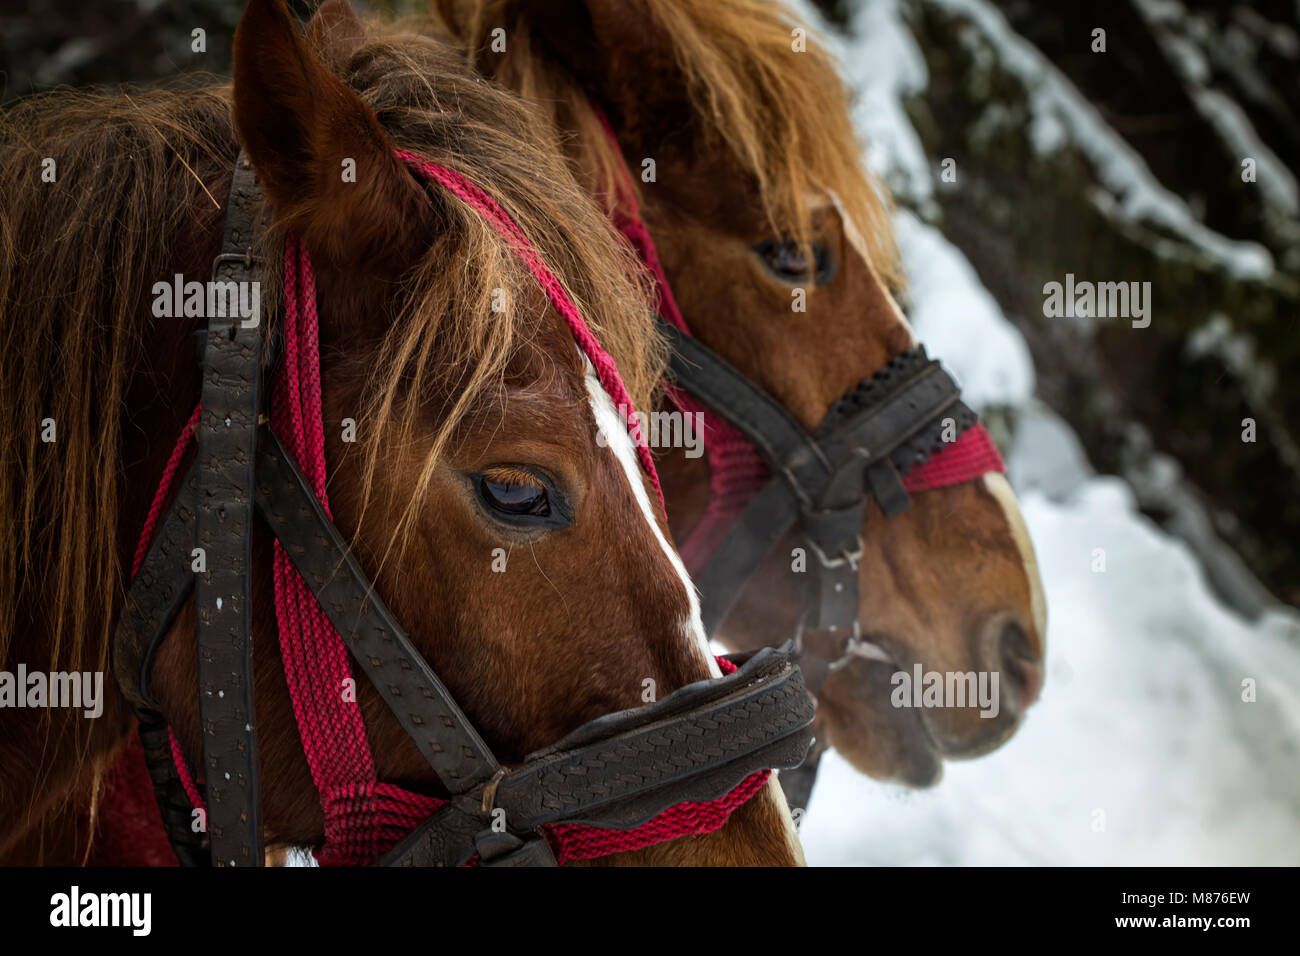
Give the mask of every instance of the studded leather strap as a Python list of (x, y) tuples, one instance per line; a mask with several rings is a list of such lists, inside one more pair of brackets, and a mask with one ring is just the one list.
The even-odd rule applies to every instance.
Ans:
[(192, 551), (196, 542), (195, 506), (198, 484), (196, 470), (191, 468), (174, 499), (171, 509), (155, 534), (144, 561), (132, 581), (116, 630), (113, 647), (113, 662), (116, 679), (124, 695), (137, 711), (156, 711), (157, 705), (149, 692), (149, 666), (155, 651), (193, 590), (194, 580)]
[(720, 414), (757, 448), (774, 475), (747, 505), (696, 579), (702, 595), (702, 618), (707, 631), (714, 634), (773, 546), (797, 524), (808, 546), (808, 600), (802, 623), (809, 628), (849, 631), (856, 623), (860, 605), (857, 561), (867, 498), (873, 498), (886, 516), (896, 515), (911, 504), (899, 474), (928, 456), (948, 414), (961, 430), (974, 422), (974, 415), (960, 402), (958, 385), (920, 347), (907, 351), (844, 395), (813, 434), (806, 432), (784, 407), (710, 349), (668, 321), (659, 322), (672, 347), (671, 370), (676, 384)]
[(269, 427), (264, 427), (257, 473), (256, 506), (355, 658), (446, 788), (457, 795), (490, 778), (497, 771), (497, 762), (475, 728), (383, 603), (349, 551), (347, 544), (321, 507), (307, 480)]
[[(203, 549), (206, 570), (197, 575), (195, 597), (197, 621), (199, 702), (209, 830), (214, 866), (262, 866), (263, 852), (259, 767), (253, 699), (250, 582), (255, 447), (261, 402), (262, 319), (209, 315), (198, 442), (199, 482), (197, 505), (198, 546)], [(263, 208), (262, 195), (246, 155), (238, 157), (230, 189), (221, 254), (214, 265), (213, 281), (258, 282), (253, 246)]]
[(192, 552), (196, 539), (195, 501), (198, 484), (196, 471), (191, 467), (173, 501), (172, 507), (154, 536), (148, 552), (127, 593), (113, 643), (113, 666), (119, 688), (133, 707), (153, 789), (171, 846), (183, 866), (207, 866), (211, 861), (206, 832), (196, 832), (192, 825), (192, 807), (172, 758), (168, 727), (149, 691), (150, 666), (155, 652), (193, 590)]
[(482, 847), (480, 837), (493, 809), (504, 810), (504, 823), (512, 834), (527, 834), (558, 821), (624, 830), (638, 827), (678, 802), (716, 800), (759, 768), (793, 768), (803, 761), (810, 747), (814, 705), (805, 688), (800, 671), (788, 649), (762, 648), (731, 676), (687, 685), (654, 704), (597, 718), (554, 745), (529, 756), (522, 766), (448, 804), (377, 862), (384, 866), (459, 866)]

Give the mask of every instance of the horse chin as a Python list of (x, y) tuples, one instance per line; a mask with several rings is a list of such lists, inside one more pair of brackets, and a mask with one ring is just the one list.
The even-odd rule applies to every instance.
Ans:
[(917, 729), (908, 731), (899, 746), (900, 764), (893, 781), (915, 789), (926, 789), (936, 786), (943, 777), (944, 757), (925, 728), (923, 721), (917, 721), (921, 726)]
[(913, 657), (888, 636), (871, 634), (868, 656), (856, 657), (830, 675), (819, 694), (818, 736), (862, 773), (875, 779), (919, 789), (932, 787), (942, 780), (944, 761), (978, 758), (999, 748), (1016, 732), (1030, 703), (1015, 695), (1002, 695), (998, 720), (951, 720), (932, 709), (920, 706), (894, 706), (895, 674), (912, 671), (912, 665), (898, 663)]
[(935, 786), (943, 775), (943, 754), (919, 710), (890, 706), (891, 678), (899, 667), (891, 661), (855, 659), (828, 679), (819, 696), (818, 735), (861, 773), (881, 781), (898, 783), (918, 789)]

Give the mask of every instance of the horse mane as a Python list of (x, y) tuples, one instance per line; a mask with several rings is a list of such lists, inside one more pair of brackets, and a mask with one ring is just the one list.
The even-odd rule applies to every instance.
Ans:
[[(895, 289), (904, 283), (890, 223), (890, 207), (884, 190), (864, 165), (864, 152), (849, 119), (849, 98), (834, 58), (808, 26), (797, 22), (783, 5), (769, 0), (637, 0), (657, 25), (656, 36), (672, 44), (673, 57), (686, 80), (695, 129), (706, 138), (705, 148), (721, 144), (758, 185), (764, 210), (773, 227), (801, 238), (808, 236), (811, 219), (810, 200), (833, 192), (850, 224), (861, 236), (870, 265)], [(617, 196), (621, 158), (608, 142), (580, 84), (532, 38), (526, 12), (519, 11), (513, 22), (508, 15), (518, 0), (431, 0), (441, 24), (461, 41), (468, 54), (504, 83), (552, 111), (553, 120), (578, 131), (585, 146), (595, 152), (583, 172), (603, 195)], [(512, 22), (505, 53), (489, 53), (490, 30)], [(805, 51), (794, 52), (792, 31), (796, 26), (807, 30)]]
[[(614, 357), (633, 403), (638, 409), (651, 407), (666, 365), (667, 350), (653, 320), (651, 291), (635, 258), (604, 215), (568, 172), (553, 126), (522, 98), (482, 81), (455, 50), (416, 27), (425, 21), (408, 20), (389, 24), (367, 21), (372, 33), (380, 26), (399, 32), (358, 49), (341, 75), (374, 111), (396, 146), (457, 170), (494, 198), (508, 213), (558, 279), (604, 348)], [(401, 394), (426, 395), (449, 386), (430, 381), (432, 368), (465, 370), (451, 386), (460, 392), (449, 414), (440, 424), (403, 520), (394, 533), (394, 548), (404, 550), (415, 508), (446, 445), (462, 422), (482, 416), (484, 403), (497, 410), (508, 360), (533, 333), (520, 310), (495, 308), (502, 296), (507, 304), (524, 302), (537, 293), (536, 280), (517, 254), (477, 212), (438, 189), (433, 190), (443, 221), (443, 232), (410, 276), (409, 306), (386, 336), (368, 394), (368, 418), (398, 423), (397, 436), (382, 439), (406, 444), (418, 440), (419, 418), (401, 412)], [(361, 500), (369, 501), (373, 476), (382, 458), (378, 433), (367, 450)]]
[[(235, 149), (226, 90), (190, 81), (166, 91), (56, 92), (23, 99), (0, 115), (0, 177), (8, 186), (0, 195), (0, 540), (0, 660), (8, 662), (21, 604), (47, 628), (50, 669), (107, 669), (109, 614), (122, 585), (116, 522), (122, 469), (119, 453), (130, 374), (142, 361), (151, 285), (161, 278), (182, 225), (215, 211), (201, 180), (212, 181), (233, 164)], [(54, 420), (55, 441), (42, 442), (42, 421)], [(41, 181), (48, 167), (56, 181)]]
[[(151, 90), (57, 91), (20, 100), (0, 117), (0, 301), (0, 540), (0, 660), (8, 664), (17, 638), (38, 639), (52, 669), (107, 669), (108, 648), (129, 569), (120, 567), (119, 546), (140, 529), (118, 529), (125, 468), (121, 451), (130, 385), (146, 364), (152, 284), (169, 278), (178, 243), (190, 236), (215, 235), (237, 146), (231, 119), (231, 88), (212, 78), (188, 78)], [(356, 51), (339, 75), (374, 110), (395, 146), (457, 170), (488, 193), (509, 213), (581, 311), (593, 332), (617, 362), (634, 403), (647, 408), (663, 370), (664, 352), (636, 264), (600, 211), (570, 177), (550, 128), (517, 98), (476, 78), (460, 54), (431, 38), (405, 34), (391, 31)], [(455, 368), (460, 395), (437, 429), (410, 511), (457, 427), (497, 392), (508, 363), (535, 331), (524, 309), (493, 310), (502, 291), (507, 303), (538, 302), (536, 282), (505, 241), (473, 211), (435, 187), (430, 190), (444, 229), (402, 281), (406, 306), (383, 334), (366, 388), (364, 412), (428, 444), (427, 424), (419, 428), (420, 403), (402, 398), (429, 394), (438, 373)], [(362, 429), (364, 501), (381, 461), (381, 428)], [(268, 269), (264, 306), (278, 297), (279, 269)], [(268, 234), (269, 262), (282, 262), (283, 235)], [(57, 442), (41, 442), (41, 421), (55, 418)], [(40, 180), (45, 156), (56, 161), (56, 182)], [(19, 623), (39, 622), (36, 636)]]

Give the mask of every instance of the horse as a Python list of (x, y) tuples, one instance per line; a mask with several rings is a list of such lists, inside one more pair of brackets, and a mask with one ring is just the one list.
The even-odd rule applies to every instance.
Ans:
[[(574, 174), (616, 219), (633, 220), (626, 232), (661, 276), (659, 308), (685, 316), (683, 344), (700, 343), (740, 374), (729, 378), (761, 389), (772, 418), (788, 413), (807, 434), (835, 416), (847, 391), (914, 355), (917, 343), (896, 300), (904, 286), (882, 187), (865, 170), (836, 65), (809, 29), (769, 0), (432, 0), (433, 28), (455, 38), (481, 73), (535, 103), (558, 129)], [(944, 475), (883, 476), (899, 503), (886, 509), (869, 502), (859, 522), (860, 547), (838, 559), (856, 568), (856, 578), (833, 585), (857, 591), (858, 634), (808, 624), (799, 555), (810, 550), (804, 528), (795, 527), (770, 549), (713, 635), (731, 649), (800, 638), (805, 671), (819, 667), (817, 735), (868, 776), (923, 788), (940, 780), (944, 759), (983, 755), (1009, 739), (1042, 687), (1046, 610), (1032, 544), (996, 451), (981, 428), (971, 428), (963, 449), (967, 464)], [(699, 570), (721, 531), (750, 503), (772, 465), (709, 407), (677, 394), (679, 409), (704, 408), (705, 456), (676, 448), (658, 449), (672, 531), (707, 599), (710, 595)], [(1001, 675), (1000, 707), (995, 717), (976, 704), (918, 708), (899, 705), (900, 677), (916, 674)], [(810, 782), (790, 802), (801, 807)], [(681, 364), (690, 372), (694, 351)]]
[[(615, 401), (645, 408), (662, 370), (663, 350), (636, 267), (604, 217), (568, 174), (550, 129), (518, 100), (475, 77), (459, 54), (429, 36), (359, 36), (337, 2), (326, 3), (302, 36), (281, 0), (250, 0), (235, 35), (233, 85), (193, 78), (152, 90), (59, 91), (20, 101), (0, 121), (6, 189), (0, 201), (0, 383), (0, 657), (7, 672), (104, 673), (132, 579), (159, 514), (178, 514), (180, 476), (193, 464), (204, 481), (207, 432), (224, 427), (207, 409), (218, 340), (188, 308), (168, 317), (168, 288), (219, 263), (265, 261), (259, 275), (268, 353), (281, 352), (271, 422), (287, 443), (283, 415), (304, 417), (306, 441), (297, 451), (312, 508), (327, 516), (380, 599), (504, 769), (603, 715), (698, 689), (721, 674), (700, 625), (698, 600), (667, 536), (652, 460)], [(306, 598), (294, 614), (320, 613), (261, 522), (252, 524), (248, 606), (263, 832), (268, 847), (336, 851), (334, 803), (400, 791), (415, 808), (455, 795), (385, 704), (384, 689), (334, 670), (318, 704), (358, 727), (365, 754), (325, 757), (373, 765), (339, 781), (310, 751), (287, 647), (280, 590)], [(108, 769), (131, 745), (134, 711), (110, 679), (96, 720), (73, 708), (5, 709), (0, 747), (0, 860), (6, 863), (85, 863), (94, 848), (69, 838), (75, 809), (98, 806)], [(752, 793), (697, 835), (600, 857), (607, 864), (799, 864), (802, 855), (776, 778), (757, 775)], [(193, 628), (216, 612), (197, 608), (205, 574), (195, 573), (195, 589), (153, 654), (148, 689), (171, 733), (178, 772), (202, 753), (209, 801), (229, 789), (211, 768)], [(237, 161), (255, 172), (270, 220), (255, 251), (225, 253)], [(485, 800), (512, 779), (505, 769), (467, 794)], [(298, 339), (307, 360), (293, 381), (283, 369)], [(209, 365), (195, 363), (196, 333)], [(245, 325), (228, 319), (232, 342)]]

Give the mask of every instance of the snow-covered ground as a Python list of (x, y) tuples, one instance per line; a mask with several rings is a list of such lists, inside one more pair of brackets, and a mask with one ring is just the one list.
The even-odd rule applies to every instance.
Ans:
[[(925, 65), (899, 15), (898, 0), (863, 0), (849, 37), (834, 47), (860, 97), (855, 115), (873, 166), (915, 213), (902, 209), (894, 222), (911, 286), (910, 314), (919, 338), (954, 370), (972, 404), (1009, 406), (1018, 410), (1017, 445), (1008, 458), (1038, 555), (1049, 610), (1047, 680), (1043, 695), (1015, 737), (996, 753), (974, 761), (949, 763), (943, 781), (931, 791), (912, 791), (863, 778), (834, 754), (827, 755), (801, 831), (809, 864), (1300, 864), (1300, 615), (1276, 610), (1250, 623), (1221, 606), (1187, 548), (1138, 513), (1130, 489), (1118, 479), (1094, 476), (1066, 425), (1032, 400), (1034, 374), (1027, 347), (958, 250), (929, 222), (934, 173), (897, 98), (926, 84)], [(1111, 171), (1132, 215), (1153, 217), (1202, 246), (1254, 263), (1243, 249), (1208, 233), (1108, 131), (1085, 136), (1078, 126), (1097, 118), (1081, 109), (1067, 81), (1028, 51), (993, 8), (979, 0), (923, 0), (969, 13), (1015, 66), (1030, 73), (1043, 115), (1087, 140), (1102, 171)], [(799, 20), (823, 26), (808, 4), (792, 0)], [(1135, 205), (1133, 196), (1159, 199)]]
[[(1267, 615), (1259, 624), (1246, 623), (1215, 603), (1187, 549), (1136, 513), (1124, 483), (1105, 477), (1087, 479), (1067, 501), (1056, 504), (1035, 491), (1021, 500), (1038, 553), (1049, 607), (1047, 684), (1016, 737), (995, 753), (975, 761), (949, 763), (943, 781), (933, 790), (918, 792), (867, 780), (833, 754), (826, 758), (801, 831), (810, 864), (1300, 864), (1300, 624), (1293, 615)], [(1092, 571), (1096, 548), (1105, 549), (1106, 571)], [(1255, 702), (1242, 701), (1247, 680), (1255, 683)]]

